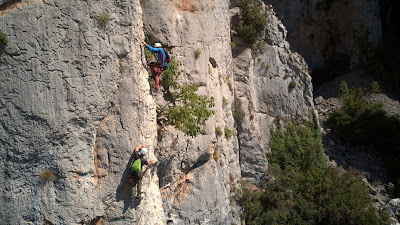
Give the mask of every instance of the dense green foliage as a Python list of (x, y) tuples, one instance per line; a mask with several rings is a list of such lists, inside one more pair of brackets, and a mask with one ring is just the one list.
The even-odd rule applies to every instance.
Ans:
[(265, 18), (265, 14), (263, 11), (261, 2), (256, 0), (236, 0), (236, 2), (240, 8), (242, 20), (240, 22), (236, 30), (239, 36), (243, 38), (244, 41), (249, 45), (254, 44), (257, 38), (261, 36), (265, 30), (265, 28), (267, 23)]
[(173, 57), (167, 70), (163, 72), (160, 82), (161, 85), (167, 93), (168, 103), (163, 107), (157, 108), (158, 122), (159, 126), (173, 125), (178, 129), (191, 136), (195, 136), (199, 133), (204, 133), (204, 131), (201, 127), (211, 116), (215, 114), (215, 111), (210, 109), (214, 106), (214, 98), (206, 95), (199, 95), (196, 93), (199, 87), (197, 83), (192, 83), (184, 85), (180, 85), (177, 80), (181, 73), (179, 69), (180, 63)]
[(244, 212), (243, 217), (246, 221), (246, 224), (305, 224), (303, 225), (315, 224), (385, 224), (383, 219), (378, 218), (372, 205), (365, 186), (358, 179), (347, 173), (341, 175), (338, 170), (333, 168), (330, 168), (325, 171), (319, 171), (314, 170), (304, 173), (286, 169), (282, 171), (275, 169), (276, 180), (266, 184), (262, 191), (252, 191), (245, 189), (243, 195), (243, 204)]
[(163, 72), (162, 74), (162, 78), (159, 82), (163, 89), (167, 91), (170, 91), (170, 87), (172, 89), (179, 89), (180, 86), (177, 80), (181, 74), (182, 71), (178, 68), (182, 65), (181, 64), (180, 62), (176, 60), (174, 56), (172, 56), (172, 58), (170, 62), (168, 64), (168, 69)]
[(327, 224), (385, 224), (385, 219), (377, 217), (366, 188), (362, 182), (350, 172), (342, 172), (338, 169), (328, 168), (323, 152), (319, 130), (314, 118), (314, 122), (309, 122), (306, 126), (298, 124), (294, 125), (287, 124), (284, 131), (279, 127), (271, 132), (270, 146), (271, 150), (269, 157), (271, 165), (269, 172), (275, 178), (265, 183), (262, 188), (244, 188), (242, 199), (244, 211), (242, 215), (247, 224)]
[(268, 157), (270, 163), (278, 165), (282, 169), (293, 169), (297, 171), (304, 171), (315, 168), (319, 170), (326, 168), (326, 160), (324, 156), (321, 138), (318, 128), (313, 128), (313, 125), (310, 121), (307, 126), (299, 125), (288, 125), (283, 133), (281, 129), (271, 130), (270, 146), (271, 152)]
[(5, 33), (1, 30), (0, 31), (0, 47), (6, 46), (8, 45), (8, 41)]
[[(388, 115), (384, 110), (382, 104), (372, 103), (368, 103), (364, 96), (366, 90), (359, 88), (355, 88), (349, 89), (346, 83), (342, 81), (341, 86), (341, 92), (342, 107), (339, 109), (332, 112), (329, 117), (328, 122), (335, 134), (344, 140), (354, 144), (373, 145), (375, 149), (384, 159), (387, 170), (395, 183), (398, 182), (399, 178), (398, 171), (400, 171), (400, 166), (398, 162), (400, 161), (400, 123), (399, 119)], [(372, 84), (372, 92), (377, 90), (376, 84)]]

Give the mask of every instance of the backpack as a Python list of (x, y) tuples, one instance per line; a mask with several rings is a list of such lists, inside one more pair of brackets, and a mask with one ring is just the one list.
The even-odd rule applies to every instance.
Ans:
[(165, 59), (161, 53), (159, 53), (160, 55), (163, 59), (164, 60), (168, 63), (170, 62), (172, 58), (171, 55), (166, 48), (163, 48), (164, 51), (166, 56)]
[(141, 160), (140, 158), (136, 160), (135, 160), (133, 164), (132, 165), (132, 170), (135, 172), (140, 172), (141, 170)]

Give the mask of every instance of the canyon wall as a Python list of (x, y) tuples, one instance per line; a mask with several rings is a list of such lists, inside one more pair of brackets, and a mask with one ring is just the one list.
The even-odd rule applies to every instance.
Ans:
[[(238, 200), (242, 179), (256, 185), (266, 178), (269, 132), (274, 123), (284, 119), (307, 120), (313, 110), (311, 78), (308, 74), (308, 66), (300, 55), (291, 51), (286, 39), (287, 31), (270, 6), (264, 6), (268, 23), (265, 35), (256, 50), (244, 45), (231, 28), (231, 17), (237, 15), (239, 9), (231, 7), (229, 0), (192, 1), (188, 0), (163, 0), (86, 1), (72, 0), (66, 1), (36, 0), (9, 1), (1, 0), (0, 29), (7, 35), (8, 45), (0, 51), (0, 125), (0, 193), (1, 197), (0, 224), (240, 224), (241, 209)], [(156, 108), (165, 104), (163, 92), (150, 87), (143, 48), (140, 43), (143, 39), (152, 44), (158, 42), (172, 48), (172, 53), (181, 64), (182, 74), (178, 81), (183, 84), (197, 81), (200, 85), (198, 93), (214, 97), (215, 115), (206, 122), (203, 128), (205, 132), (191, 138), (170, 125), (162, 134), (157, 131)], [(150, 148), (149, 159), (158, 162), (145, 173), (143, 180), (143, 199), (139, 202), (130, 200), (131, 182), (128, 178), (134, 147), (144, 143)], [(243, 112), (240, 121), (235, 121), (233, 114)], [(200, 52), (199, 58), (195, 56), (195, 50)], [(54, 174), (54, 179), (44, 174)], [(220, 127), (222, 135), (215, 131)], [(224, 134), (233, 131), (233, 136)], [(101, 20), (106, 21), (103, 27)]]
[[(359, 38), (367, 31), (369, 35), (365, 38), (370, 44), (372, 48), (376, 47), (382, 40), (382, 30), (379, 1), (375, 0), (370, 1), (356, 0), (308, 0), (304, 1), (300, 0), (291, 1), (271, 0), (262, 0), (267, 4), (273, 5), (279, 19), (281, 19), (288, 31), (288, 35), (287, 39), (291, 44), (292, 49), (298, 52), (303, 56), (313, 72), (313, 79), (324, 80), (331, 78), (336, 75), (335, 70), (343, 70), (360, 63), (360, 59), (357, 53), (358, 47), (367, 48), (366, 43), (360, 42)], [(337, 68), (339, 66), (344, 68)]]

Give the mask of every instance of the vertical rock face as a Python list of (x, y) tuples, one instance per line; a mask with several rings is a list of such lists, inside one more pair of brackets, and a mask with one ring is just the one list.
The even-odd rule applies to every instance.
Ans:
[[(312, 86), (305, 61), (296, 53), (292, 53), (286, 40), (287, 32), (270, 7), (266, 7), (268, 26), (262, 41), (255, 52), (240, 43), (240, 38), (232, 37), (237, 46), (231, 51), (230, 15), (237, 13), (237, 9), (229, 9), (230, 0), (197, 1), (193, 0), (179, 0), (75, 1), (26, 1), (2, 0), (0, 4), (0, 28), (7, 36), (8, 46), (0, 50), (0, 196), (0, 224), (133, 224), (240, 224), (240, 208), (237, 202), (236, 192), (241, 188), (240, 181), (241, 176), (255, 184), (266, 178), (269, 131), (275, 118), (307, 119), (312, 109)], [(145, 39), (149, 42), (161, 42), (164, 46), (173, 47), (172, 54), (182, 63), (180, 83), (196, 82), (200, 84), (198, 93), (215, 98), (215, 115), (204, 124), (205, 133), (192, 138), (171, 127), (166, 127), (164, 133), (157, 138), (156, 107), (166, 103), (161, 92), (150, 91), (141, 41)], [(130, 199), (131, 184), (128, 178), (134, 146), (145, 144), (150, 148), (149, 159), (159, 160), (143, 177), (143, 200), (139, 203)], [(234, 117), (240, 111), (241, 121), (235, 121)], [(199, 58), (195, 56), (195, 51), (200, 52)], [(43, 176), (45, 171), (51, 176)], [(104, 27), (100, 21), (106, 22)]]
[(343, 61), (347, 57), (357, 57), (354, 53), (354, 30), (357, 32), (367, 29), (370, 33), (368, 39), (374, 47), (381, 41), (382, 37), (381, 19), (379, 13), (379, 4), (377, 0), (369, 1), (356, 0), (348, 1), (330, 1), (326, 0), (304, 1), (290, 1), (272, 0), (264, 0), (265, 3), (273, 5), (277, 13), (282, 20), (288, 30), (288, 40), (291, 44), (294, 50), (302, 54), (312, 70), (316, 71), (320, 69), (325, 65), (330, 63)]
[[(149, 224), (135, 210), (130, 203), (130, 189), (126, 184), (129, 160), (135, 145), (145, 143), (153, 148), (156, 129), (154, 100), (150, 95), (145, 71), (142, 65), (139, 41), (143, 39), (140, 2), (134, 0), (121, 2), (107, 1), (71, 1), (17, 1), (1, 2), (0, 28), (7, 34), (8, 45), (0, 54), (0, 90), (1, 94), (0, 111), (1, 116), (0, 129), (0, 187), (0, 224), (27, 224), (31, 221), (35, 224), (79, 224), (94, 221), (110, 221), (114, 224), (128, 224), (134, 221), (142, 221), (142, 224)], [(157, 207), (157, 201), (148, 202), (149, 197), (139, 207), (153, 206), (153, 214), (162, 214), (161, 202)], [(104, 11), (111, 18), (105, 27), (101, 26), (97, 18)], [(55, 177), (54, 181), (47, 181), (40, 176), (48, 168)], [(147, 191), (145, 195), (157, 195), (158, 187), (155, 192)]]
[[(225, 129), (235, 130), (230, 106), (233, 100), (232, 77), (232, 57), (230, 47), (230, 37), (229, 0), (197, 1), (184, 1), (176, 0), (170, 1), (156, 0), (142, 1), (144, 17), (144, 28), (153, 44), (160, 41), (164, 46), (173, 47), (172, 53), (182, 64), (183, 73), (180, 78), (182, 83), (195, 82), (201, 84), (198, 93), (214, 97), (216, 114), (206, 122), (204, 128), (206, 133), (193, 138), (186, 136), (172, 128), (167, 129), (158, 145), (156, 154), (161, 163), (158, 168), (160, 180), (160, 186), (164, 205), (169, 221), (178, 224), (238, 224), (240, 214), (234, 197), (239, 186), (240, 173), (237, 138), (235, 134), (228, 139), (223, 135), (217, 136), (215, 130), (219, 126), (223, 133)], [(194, 57), (196, 50), (200, 53), (199, 58)], [(162, 105), (162, 99), (157, 98), (157, 103)], [(160, 7), (162, 11), (168, 13), (160, 13)]]
[[(234, 60), (233, 64), (234, 72), (236, 100), (240, 109), (245, 112), (245, 116), (242, 120), (239, 129), (240, 159), (242, 176), (254, 183), (258, 183), (262, 180), (266, 178), (267, 164), (266, 154), (269, 150), (268, 144), (269, 138), (269, 132), (272, 126), (274, 119), (279, 119), (284, 118), (296, 120), (304, 120), (308, 119), (313, 109), (311, 78), (308, 73), (308, 67), (303, 58), (299, 55), (290, 51), (288, 42), (286, 40), (287, 32), (285, 28), (275, 15), (272, 7), (266, 6), (267, 19), (268, 23), (264, 40), (260, 42), (254, 47), (256, 50), (252, 51), (245, 46), (241, 44), (240, 39), (234, 38), (237, 47), (233, 50)], [(233, 15), (235, 11), (233, 8)]]

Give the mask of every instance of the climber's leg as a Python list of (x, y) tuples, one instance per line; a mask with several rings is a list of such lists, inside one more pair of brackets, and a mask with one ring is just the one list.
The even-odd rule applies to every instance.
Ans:
[(137, 173), (133, 172), (133, 178), (131, 193), (131, 199), (134, 199), (136, 195), (136, 187), (138, 182), (138, 178)]
[(150, 64), (150, 70), (153, 76), (155, 76), (156, 73), (155, 68), (156, 67), (158, 66), (155, 64)]
[(159, 76), (160, 76), (162, 72), (160, 68), (159, 67), (155, 76), (155, 88), (158, 89), (159, 87)]

